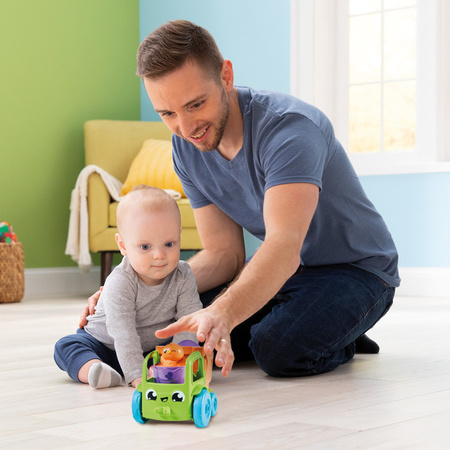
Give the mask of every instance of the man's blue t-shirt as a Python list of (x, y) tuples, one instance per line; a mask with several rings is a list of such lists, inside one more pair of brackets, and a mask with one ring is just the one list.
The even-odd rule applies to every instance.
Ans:
[(259, 239), (264, 240), (265, 230), (263, 215), (263, 204), (265, 191), (272, 186), (289, 183), (312, 183), (320, 188), (319, 201), (301, 251), (301, 265), (316, 266), (349, 263), (373, 273), (378, 276), (391, 286), (398, 287), (400, 281), (397, 267), (398, 257), (395, 245), (384, 221), (366, 195), (344, 149), (335, 137), (332, 125), (322, 112), (294, 97), (283, 94), (238, 87), (239, 103), (244, 125), (243, 145), (236, 157), (229, 162), (216, 151), (201, 152), (193, 145), (173, 134), (173, 156), (175, 169), (193, 208), (214, 204), (235, 221)]

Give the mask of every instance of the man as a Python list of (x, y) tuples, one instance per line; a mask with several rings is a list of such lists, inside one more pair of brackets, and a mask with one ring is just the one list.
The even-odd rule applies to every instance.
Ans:
[[(164, 24), (148, 36), (139, 47), (137, 73), (142, 79), (153, 106), (173, 134), (173, 156), (175, 168), (193, 208), (198, 230), (205, 248), (189, 261), (199, 288), (205, 308), (156, 333), (162, 339), (182, 331), (196, 332), (207, 353), (217, 350), (216, 362), (225, 376), (230, 372), (234, 359), (232, 344), (238, 358), (248, 357), (248, 348), (262, 370), (273, 376), (301, 376), (327, 372), (350, 360), (357, 350), (375, 353), (379, 347), (364, 335), (389, 309), (399, 282), (396, 249), (385, 223), (366, 196), (352, 167), (327, 118), (315, 108), (287, 95), (234, 86), (232, 62), (223, 59), (212, 36), (205, 30), (187, 21), (175, 21)], [(243, 227), (264, 242), (246, 265)], [(211, 304), (213, 288), (220, 293)]]

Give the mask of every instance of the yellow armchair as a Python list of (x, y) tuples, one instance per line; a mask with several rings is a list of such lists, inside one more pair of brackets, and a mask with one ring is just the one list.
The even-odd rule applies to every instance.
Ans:
[[(123, 121), (115, 120), (92, 120), (85, 123), (84, 127), (85, 145), (85, 165), (96, 165), (115, 177), (123, 183), (126, 179), (131, 165), (146, 140), (151, 139), (166, 140), (170, 141), (171, 133), (162, 122)], [(89, 177), (88, 184), (89, 247), (91, 252), (101, 252), (101, 285), (111, 271), (113, 254), (118, 251), (114, 236), (117, 231), (116, 222), (116, 214), (117, 202), (112, 200), (108, 191), (99, 174), (95, 173)], [(176, 201), (180, 209), (182, 230), (181, 237), (181, 250), (201, 250), (202, 246), (196, 227), (192, 209), (187, 198), (182, 198)], [(167, 189), (176, 187), (155, 186)]]

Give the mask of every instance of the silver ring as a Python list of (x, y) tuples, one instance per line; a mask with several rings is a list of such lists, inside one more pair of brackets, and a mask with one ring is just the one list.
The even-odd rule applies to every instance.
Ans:
[(223, 342), (227, 344), (229, 344), (229, 342), (228, 341), (224, 339), (220, 339), (219, 342)]

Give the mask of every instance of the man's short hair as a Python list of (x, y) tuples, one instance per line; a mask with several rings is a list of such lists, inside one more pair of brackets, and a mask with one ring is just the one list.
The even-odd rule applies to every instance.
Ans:
[(219, 82), (221, 70), (224, 59), (212, 35), (205, 29), (191, 22), (184, 20), (175, 20), (163, 24), (147, 36), (140, 45), (137, 54), (137, 75), (143, 78), (156, 79), (165, 75), (181, 67), (188, 61), (196, 63), (203, 69), (208, 76)]

